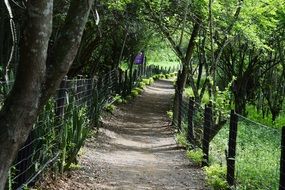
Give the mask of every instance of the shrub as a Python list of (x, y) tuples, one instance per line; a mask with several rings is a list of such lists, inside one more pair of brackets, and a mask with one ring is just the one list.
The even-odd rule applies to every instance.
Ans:
[(225, 190), (229, 188), (226, 179), (226, 167), (223, 167), (217, 164), (215, 164), (208, 167), (204, 167), (205, 172), (206, 174), (206, 178), (207, 184), (213, 188), (215, 190)]
[(163, 74), (159, 74), (159, 79), (165, 79), (167, 77)]
[[(140, 89), (141, 88), (145, 88), (146, 87), (146, 83), (144, 83), (143, 81), (138, 83), (140, 84), (138, 85)], [(143, 80), (144, 80), (144, 79), (143, 78)]]
[(153, 78), (154, 80), (158, 80), (160, 77), (160, 75), (156, 74), (158, 75), (154, 75)]
[(121, 101), (123, 101), (121, 96), (120, 95), (116, 95), (114, 98), (114, 102), (119, 104), (123, 102)]
[(149, 80), (149, 85), (153, 84), (154, 82), (154, 81), (153, 77), (150, 77)]
[(137, 87), (132, 90), (139, 92), (137, 93), (141, 94), (143, 93), (143, 89)]
[(131, 97), (135, 98), (135, 97), (139, 95), (139, 92), (138, 91), (133, 89), (131, 92)]
[(186, 131), (182, 131), (182, 132), (176, 134), (175, 137), (176, 140), (178, 144), (184, 147), (188, 147), (189, 145), (187, 141), (187, 138)]
[(167, 111), (167, 115), (170, 120), (174, 119), (173, 118), (173, 111), (169, 110), (171, 111)]
[(142, 79), (142, 82), (146, 85), (150, 85), (150, 80), (148, 79)]
[(68, 119), (64, 124), (64, 129), (62, 133), (61, 140), (62, 140), (61, 145), (62, 154), (61, 155), (61, 172), (63, 172), (65, 168), (69, 168), (71, 164), (77, 164), (77, 162), (76, 158), (80, 149), (83, 145), (85, 140), (88, 136), (90, 130), (89, 126), (90, 122), (88, 118), (87, 117), (87, 111), (86, 107), (81, 108), (77, 108), (71, 104), (68, 107), (72, 114), (72, 118)]
[(199, 147), (198, 149), (188, 150), (186, 153), (187, 158), (188, 158), (192, 161), (193, 161), (194, 164), (200, 166), (202, 165), (203, 157), (203, 153), (201, 149)]
[(112, 113), (116, 108), (116, 106), (112, 104), (107, 104), (104, 108), (105, 110)]
[(171, 78), (171, 75), (170, 74), (166, 74), (165, 77), (167, 79)]

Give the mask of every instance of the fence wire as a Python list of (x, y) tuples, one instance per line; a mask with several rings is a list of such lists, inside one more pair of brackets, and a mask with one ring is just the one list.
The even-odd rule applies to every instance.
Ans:
[[(60, 162), (63, 167), (68, 163), (76, 162), (76, 158), (73, 157), (83, 144), (83, 136), (87, 134), (89, 130), (93, 125), (98, 126), (98, 122), (101, 111), (105, 105), (113, 101), (113, 97), (117, 95), (127, 96), (140, 80), (144, 77), (176, 70), (176, 68), (170, 69), (162, 68), (155, 66), (150, 66), (145, 68), (144, 72), (135, 70), (131, 71), (120, 72), (116, 69), (104, 72), (96, 79), (79, 77), (74, 79), (64, 79), (61, 84), (54, 97), (51, 98), (45, 106), (42, 112), (40, 113), (26, 142), (20, 149), (16, 158), (10, 170), (7, 185), (7, 189), (23, 189), (25, 186), (33, 184), (41, 173), (48, 167)], [(3, 103), (13, 84), (12, 80), (10, 83), (0, 82), (0, 109)]]
[(240, 115), (238, 115), (239, 122), (237, 134), (237, 144), (236, 167), (236, 175), (237, 189), (278, 189), (279, 187), (280, 166), (281, 146), (281, 130), (276, 129), (268, 127), (250, 120)]
[[(203, 105), (194, 101), (193, 99), (188, 100), (184, 96), (182, 100), (179, 104), (178, 116), (173, 121), (173, 125), (179, 129), (179, 134), (186, 136), (191, 148), (200, 147), (204, 153), (203, 160), (203, 166), (212, 165), (217, 165), (227, 172), (224, 176), (229, 183), (233, 183), (234, 189), (275, 189), (284, 188), (280, 182), (280, 178), (285, 175), (280, 166), (280, 162), (284, 161), (284, 156), (281, 158), (281, 140), (282, 134), (281, 129), (271, 128), (250, 120), (233, 112), (230, 114), (211, 105)], [(189, 132), (192, 128), (194, 141), (190, 142)], [(282, 167), (284, 171), (285, 166)], [(284, 135), (285, 137), (285, 128)]]

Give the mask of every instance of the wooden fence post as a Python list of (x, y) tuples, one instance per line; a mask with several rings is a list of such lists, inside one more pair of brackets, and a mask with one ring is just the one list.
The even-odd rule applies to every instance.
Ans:
[(133, 73), (133, 87), (134, 85), (138, 79), (138, 71), (136, 68)]
[(118, 71), (118, 83), (117, 90), (117, 94), (121, 94), (123, 86), (122, 84), (123, 74), (122, 70), (120, 68)]
[(236, 115), (234, 110), (231, 111), (230, 122), (230, 126), (229, 137), (228, 146), (227, 165), (227, 181), (229, 185), (231, 187), (235, 185), (235, 164), (236, 150), (236, 146), (238, 121), (238, 116)]
[(124, 85), (123, 96), (126, 97), (128, 93), (128, 73), (126, 69), (124, 79)]
[(172, 124), (178, 124), (176, 123), (178, 119), (179, 105), (179, 94), (178, 87), (180, 79), (180, 75), (179, 75), (181, 72), (182, 71), (178, 71), (178, 75), (176, 83), (175, 88), (174, 100), (173, 105), (174, 103), (173, 108), (173, 116), (172, 120), (173, 118)]
[(192, 96), (189, 100), (188, 113), (188, 133), (187, 137), (189, 142), (192, 144), (194, 144), (194, 128), (193, 124), (194, 108), (194, 99)]
[(132, 93), (131, 92), (133, 85), (133, 80), (134, 82), (133, 75), (133, 63), (132, 61), (130, 65), (129, 76), (129, 86), (128, 93)]
[(182, 119), (182, 113), (183, 99), (183, 95), (182, 91), (178, 91), (178, 119), (177, 123), (178, 121), (177, 125), (179, 133), (181, 131)]
[[(60, 121), (64, 115), (64, 108), (66, 97), (66, 84), (67, 86), (66, 77), (61, 83), (57, 94), (56, 103), (55, 113), (56, 121)], [(58, 122), (57, 123), (58, 125)]]
[(280, 175), (279, 190), (285, 190), (285, 125), (282, 129), (282, 133), (281, 146), (281, 150), (280, 167)]
[(209, 164), (209, 147), (210, 141), (209, 143), (210, 137), (210, 131), (212, 127), (212, 103), (209, 104), (209, 105), (205, 107), (204, 118), (204, 130), (202, 143), (203, 157), (202, 166), (208, 166)]

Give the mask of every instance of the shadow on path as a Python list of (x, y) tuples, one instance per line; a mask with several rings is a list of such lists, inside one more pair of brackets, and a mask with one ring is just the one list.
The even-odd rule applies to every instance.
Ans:
[(170, 109), (171, 98), (174, 92), (171, 81), (161, 80), (146, 88), (143, 94), (131, 103), (119, 107), (112, 116), (103, 120), (103, 125), (97, 138), (89, 140), (84, 149), (84, 153), (80, 160), (81, 168), (78, 170), (70, 172), (70, 175), (56, 182), (57, 189), (120, 189), (124, 190), (151, 189), (155, 189), (159, 190), (168, 189), (178, 190), (183, 189), (204, 189), (204, 178), (201, 169), (194, 166), (185, 156), (185, 150), (181, 149), (175, 142), (173, 129), (169, 126), (169, 122), (166, 117), (166, 111)]

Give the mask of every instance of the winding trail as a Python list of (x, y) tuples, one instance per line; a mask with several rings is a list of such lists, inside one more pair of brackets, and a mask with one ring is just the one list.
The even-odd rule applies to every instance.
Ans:
[(169, 122), (166, 117), (166, 111), (170, 109), (170, 103), (171, 97), (174, 92), (171, 81), (161, 80), (146, 88), (143, 94), (135, 99), (132, 103), (120, 106), (113, 114), (103, 118), (103, 126), (100, 131), (98, 137), (89, 139), (84, 148), (80, 161), (81, 168), (69, 172), (55, 181), (44, 184), (46, 189), (115, 189), (130, 190), (151, 189), (155, 189), (159, 190), (168, 189), (178, 190), (183, 189), (205, 189), (204, 184), (204, 177), (200, 168), (195, 167), (185, 156), (185, 151), (176, 144), (173, 129), (169, 126)]

